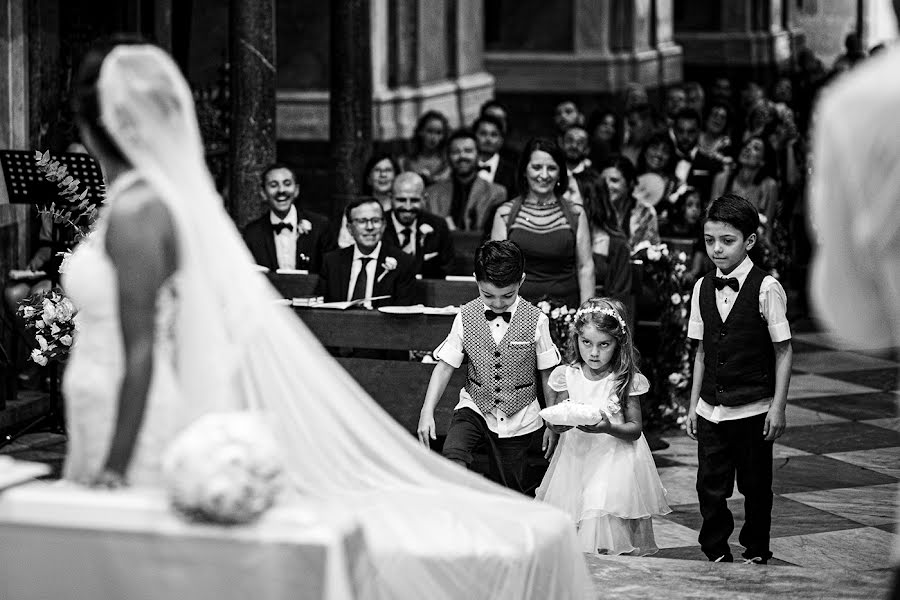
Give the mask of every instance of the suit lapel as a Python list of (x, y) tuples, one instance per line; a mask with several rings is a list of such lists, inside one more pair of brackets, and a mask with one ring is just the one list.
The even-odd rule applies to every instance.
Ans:
[(275, 242), (275, 233), (270, 220), (266, 222), (266, 224), (263, 243), (268, 259), (275, 269), (279, 267)]
[(486, 203), (486, 197), (489, 193), (490, 189), (490, 184), (477, 176), (472, 187), (466, 207), (464, 218), (469, 230), (476, 231), (480, 228), (479, 225), (480, 216), (478, 207)]
[(338, 296), (341, 300), (345, 300), (348, 296), (351, 270), (355, 246), (354, 244), (342, 250), (343, 253), (339, 262), (339, 267), (340, 271), (337, 280), (339, 284), (338, 292)]

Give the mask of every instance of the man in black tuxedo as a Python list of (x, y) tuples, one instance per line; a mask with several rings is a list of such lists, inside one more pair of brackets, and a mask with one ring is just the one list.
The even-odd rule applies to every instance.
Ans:
[(504, 132), (503, 123), (491, 115), (481, 115), (475, 121), (472, 129), (475, 135), (478, 149), (478, 176), (486, 181), (502, 186), (507, 190), (507, 198), (515, 198), (518, 194), (516, 176), (516, 165), (501, 156), (500, 151), (504, 144)]
[(295, 269), (319, 272), (322, 256), (331, 248), (328, 219), (316, 213), (302, 209), (296, 201), (300, 193), (296, 175), (290, 167), (281, 163), (273, 163), (262, 172), (261, 181), (262, 193), (271, 208), (267, 213), (247, 226), (243, 233), (244, 240), (257, 263), (274, 271), (278, 269)]
[(445, 220), (424, 210), (423, 206), (425, 185), (422, 177), (413, 172), (403, 172), (395, 178), (393, 185), (392, 210), (386, 214), (386, 225), (384, 240), (415, 258), (418, 273), (425, 278), (444, 278), (448, 273), (453, 263), (455, 255), (452, 238)]
[(386, 224), (385, 213), (379, 201), (373, 197), (365, 196), (352, 200), (346, 208), (347, 227), (354, 239), (353, 245), (327, 253), (323, 258), (318, 287), (318, 293), (324, 296), (325, 302), (339, 302), (388, 295), (387, 299), (366, 303), (367, 308), (385, 305), (410, 305), (414, 303), (416, 266), (415, 259), (390, 244), (382, 242)]
[(670, 135), (675, 143), (677, 159), (676, 168), (676, 177), (682, 182), (693, 187), (699, 191), (704, 208), (709, 205), (712, 182), (715, 176), (723, 167), (723, 163), (713, 156), (701, 150), (698, 145), (701, 128), (701, 119), (699, 113), (689, 108), (684, 108), (676, 113)]

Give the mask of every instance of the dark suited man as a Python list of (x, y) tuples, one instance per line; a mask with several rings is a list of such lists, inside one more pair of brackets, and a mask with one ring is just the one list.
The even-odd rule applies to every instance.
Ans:
[(414, 301), (414, 286), (416, 270), (415, 260), (401, 250), (382, 240), (386, 225), (385, 213), (379, 201), (373, 197), (365, 196), (353, 200), (346, 208), (347, 227), (355, 242), (350, 246), (327, 253), (323, 259), (320, 274), (318, 293), (324, 296), (325, 302), (339, 302), (386, 295), (391, 297), (365, 304), (367, 308), (385, 305), (411, 305)]
[(421, 176), (413, 172), (404, 172), (397, 176), (393, 184), (392, 209), (387, 213), (384, 240), (413, 257), (416, 262), (416, 271), (425, 278), (444, 278), (448, 273), (454, 261), (454, 248), (449, 229), (444, 219), (423, 210), (425, 184)]
[(504, 145), (505, 137), (505, 128), (503, 122), (496, 118), (489, 115), (481, 115), (474, 121), (473, 130), (476, 138), (478, 150), (478, 174), (483, 180), (505, 187), (508, 198), (515, 198), (518, 194), (516, 175), (516, 164), (511, 162), (502, 156), (500, 152)]
[(451, 168), (451, 176), (449, 180), (436, 183), (426, 188), (425, 209), (429, 212), (445, 219), (451, 230), (474, 231), (480, 232), (486, 237), (489, 233), (495, 208), (507, 200), (506, 188), (487, 181), (479, 177), (477, 165), (478, 153), (475, 135), (470, 130), (460, 129), (451, 134), (448, 143), (448, 158)]
[(676, 177), (699, 191), (703, 208), (709, 204), (712, 184), (714, 177), (724, 167), (722, 162), (699, 148), (699, 140), (701, 128), (701, 118), (697, 112), (689, 108), (684, 108), (676, 113), (670, 135), (675, 143), (677, 156), (676, 171)]
[(243, 233), (244, 240), (258, 264), (273, 270), (282, 269), (298, 269), (319, 272), (323, 255), (331, 248), (328, 218), (313, 212), (304, 210), (297, 202), (299, 188), (295, 174), (291, 168), (281, 163), (273, 163), (262, 172), (261, 181), (262, 193), (269, 205), (270, 211), (247, 226)]

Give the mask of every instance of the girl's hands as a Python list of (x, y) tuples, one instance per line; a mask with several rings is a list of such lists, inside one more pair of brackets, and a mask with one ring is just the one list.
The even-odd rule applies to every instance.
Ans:
[(572, 426), (557, 425), (546, 423), (546, 427), (551, 431), (557, 434), (560, 434), (572, 428)]
[(609, 432), (611, 425), (609, 419), (605, 413), (602, 413), (600, 421), (593, 425), (581, 425), (577, 427), (580, 430), (589, 433), (605, 433)]

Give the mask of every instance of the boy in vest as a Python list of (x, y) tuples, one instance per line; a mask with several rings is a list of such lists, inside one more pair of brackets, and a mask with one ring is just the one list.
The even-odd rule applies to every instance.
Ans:
[[(505, 241), (488, 241), (476, 250), (474, 261), (479, 297), (462, 306), (447, 337), (433, 353), (438, 362), (432, 374), (418, 423), (418, 435), (422, 444), (429, 448), (430, 440), (437, 439), (433, 412), (455, 370), (468, 358), (466, 383), (460, 393), (443, 448), (443, 456), (468, 468), (473, 460), (472, 451), (483, 442), (487, 448), (490, 478), (512, 489), (526, 493), (523, 481), (525, 456), (535, 433), (543, 427), (537, 395), (537, 385), (542, 385), (547, 394), (549, 373), (560, 361), (560, 355), (550, 336), (548, 319), (540, 310), (517, 295), (524, 278), (524, 257), (515, 242)], [(559, 436), (548, 430), (544, 430), (543, 448), (549, 456)], [(536, 372), (540, 372), (540, 382), (536, 381)]]
[(757, 241), (760, 217), (751, 202), (735, 194), (727, 194), (710, 203), (704, 225), (706, 251), (718, 269), (701, 278), (693, 288), (687, 337), (701, 341), (695, 355), (687, 434), (698, 441), (698, 462), (697, 489), (703, 522), (699, 536), (700, 548), (712, 562), (733, 562), (728, 540), (735, 526), (726, 501), (732, 494), (734, 481), (745, 498), (745, 521), (739, 537), (745, 562), (765, 564), (772, 555), (769, 549), (772, 503), (772, 457), (774, 440), (781, 436), (786, 426), (785, 410), (792, 363), (791, 332), (786, 316), (786, 294), (779, 282), (754, 265), (747, 254)]

